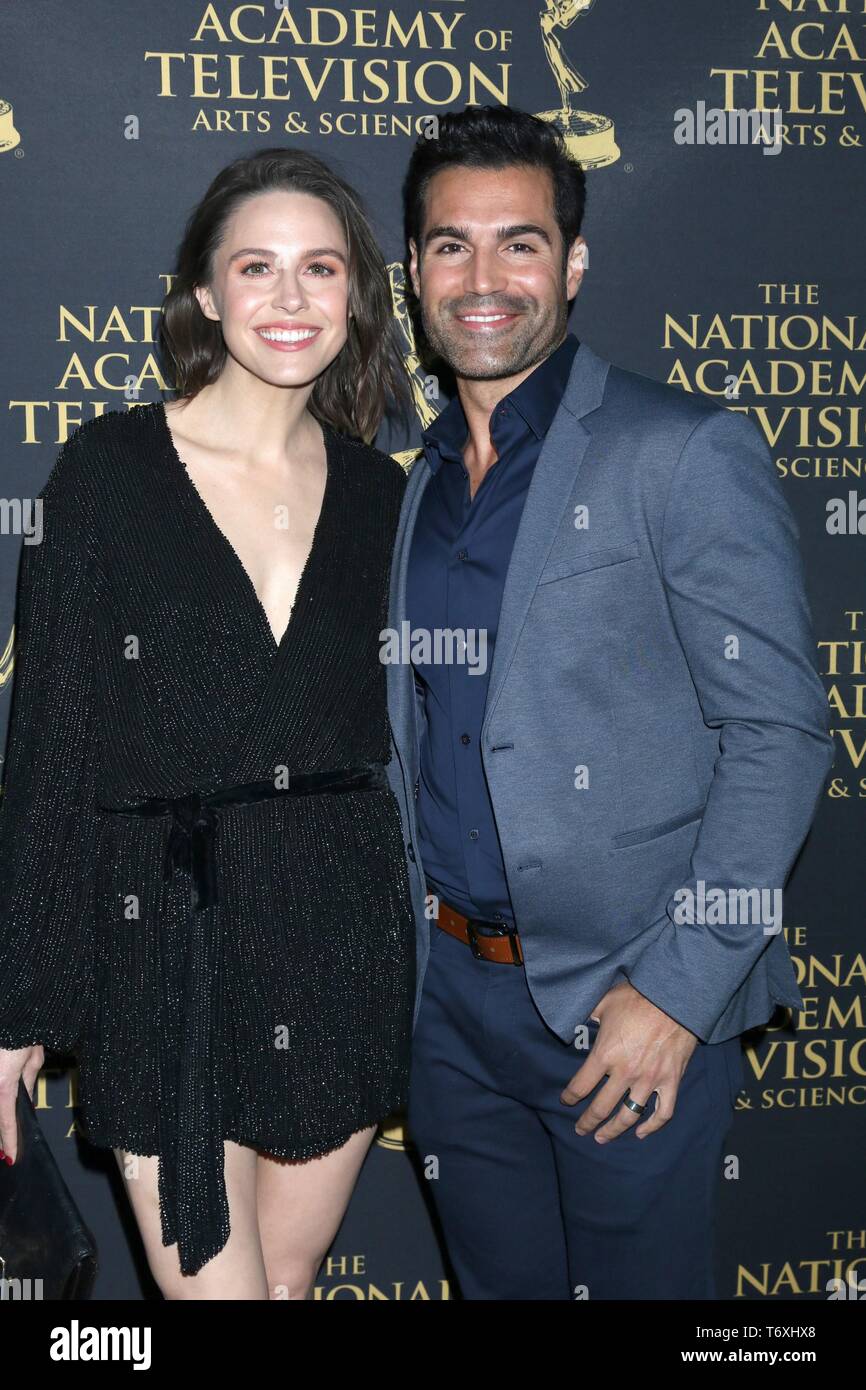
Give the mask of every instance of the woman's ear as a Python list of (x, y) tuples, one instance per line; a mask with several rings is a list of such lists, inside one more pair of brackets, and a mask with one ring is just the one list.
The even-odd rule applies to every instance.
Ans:
[(193, 291), (199, 303), (200, 308), (204, 316), (212, 320), (219, 321), (219, 315), (216, 311), (209, 287), (202, 285), (195, 285)]

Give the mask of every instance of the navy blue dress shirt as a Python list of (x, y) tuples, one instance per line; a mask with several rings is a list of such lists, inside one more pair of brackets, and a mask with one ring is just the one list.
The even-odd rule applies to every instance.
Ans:
[[(421, 436), (432, 474), (423, 494), (413, 538), (407, 582), (407, 617), (410, 627), (416, 688), (426, 716), (426, 732), (422, 738), (416, 807), (420, 856), (431, 891), (466, 915), (513, 924), (514, 919), (494, 817), (481, 758), (480, 739), (505, 578), (533, 470), (565, 388), (580, 341), (570, 332), (559, 346), (495, 407), (490, 418), (490, 435), (498, 456), (472, 498), (462, 452), (468, 440), (468, 425), (457, 395)], [(462, 659), (443, 660), (444, 646), (436, 653), (432, 637), (447, 630), (463, 631), (470, 641)], [(418, 632), (431, 634), (431, 651), (423, 651), (417, 641)], [(486, 658), (476, 636), (480, 630), (486, 630)]]

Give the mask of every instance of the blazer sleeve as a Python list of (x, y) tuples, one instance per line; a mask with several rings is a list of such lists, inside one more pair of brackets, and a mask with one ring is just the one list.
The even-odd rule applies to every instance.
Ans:
[[(719, 730), (720, 749), (684, 887), (696, 896), (700, 879), (706, 888), (727, 890), (782, 889), (817, 810), (834, 753), (826, 695), (815, 665), (815, 642), (805, 588), (797, 523), (778, 478), (770, 450), (754, 423), (741, 414), (721, 408), (704, 417), (687, 439), (671, 480), (662, 533), (661, 568), (671, 615), (691, 674), (706, 726)], [(667, 902), (661, 929), (626, 973), (634, 987), (705, 1041), (772, 938), (760, 921), (710, 924), (710, 909), (683, 923), (676, 892)]]
[(98, 813), (94, 810), (96, 754), (93, 726), (93, 608), (88, 559), (80, 527), (61, 485), (63, 449), (42, 496), (42, 536), (39, 544), (22, 544), (15, 615), (15, 665), (0, 813), (0, 1048), (17, 1048), (36, 1043), (67, 1052), (80, 1039), (93, 998), (94, 939), (91, 862), (96, 838)]

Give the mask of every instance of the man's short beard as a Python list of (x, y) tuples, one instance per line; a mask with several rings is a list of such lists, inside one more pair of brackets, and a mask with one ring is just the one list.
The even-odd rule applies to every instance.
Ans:
[(467, 353), (467, 360), (462, 360), (462, 354), (454, 349), (453, 342), (440, 334), (436, 325), (425, 312), (422, 300), (421, 313), (423, 331), (430, 346), (458, 377), (468, 380), (491, 380), (508, 378), (530, 370), (544, 360), (565, 335), (568, 316), (568, 299), (564, 296), (557, 303), (557, 310), (550, 323), (550, 329), (541, 342), (534, 335), (526, 344), (518, 341), (514, 345), (514, 355), (506, 362), (499, 362), (486, 368), (476, 366), (476, 355)]

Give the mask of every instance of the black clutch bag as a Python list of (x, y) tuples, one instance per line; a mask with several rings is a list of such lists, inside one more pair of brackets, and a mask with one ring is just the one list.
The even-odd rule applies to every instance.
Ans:
[(96, 1245), (64, 1181), (39, 1122), (22, 1078), (17, 1097), (18, 1152), (13, 1166), (0, 1161), (0, 1276), (19, 1283), (3, 1290), (7, 1299), (86, 1300), (91, 1292), (97, 1269)]

